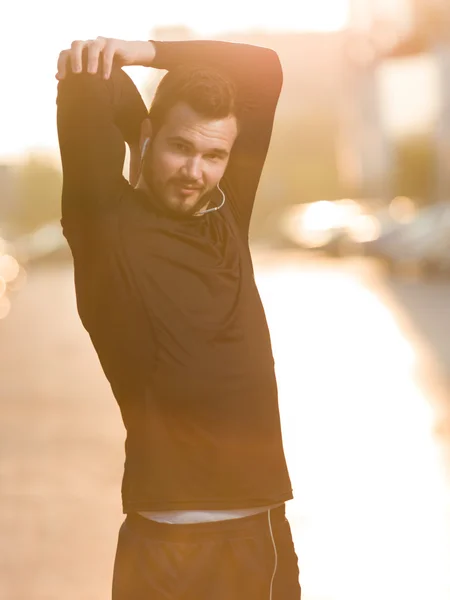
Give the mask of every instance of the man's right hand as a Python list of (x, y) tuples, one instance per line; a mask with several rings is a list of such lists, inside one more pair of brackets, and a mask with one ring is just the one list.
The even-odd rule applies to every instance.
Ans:
[(56, 78), (60, 80), (64, 79), (68, 72), (81, 73), (85, 63), (88, 73), (95, 74), (101, 69), (104, 78), (109, 79), (114, 64), (121, 66), (130, 66), (134, 65), (145, 66), (151, 66), (155, 53), (155, 48), (151, 42), (135, 41), (128, 41), (112, 38), (99, 37), (95, 40), (79, 41), (73, 41), (70, 49), (63, 50), (59, 55)]

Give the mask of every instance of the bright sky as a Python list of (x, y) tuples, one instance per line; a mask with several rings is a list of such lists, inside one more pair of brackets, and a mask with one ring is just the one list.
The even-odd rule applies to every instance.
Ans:
[[(2, 59), (2, 83), (0, 121), (0, 160), (16, 156), (25, 150), (41, 147), (52, 150), (57, 147), (55, 122), (56, 62), (59, 51), (69, 46), (72, 40), (94, 38), (99, 35), (127, 39), (148, 39), (153, 27), (184, 24), (204, 36), (245, 29), (284, 30), (335, 30), (345, 26), (348, 9), (348, 0), (281, 0), (265, 3), (258, 0), (227, 0), (221, 3), (202, 0), (174, 0), (159, 2), (147, 0), (128, 0), (119, 3), (112, 0), (39, 0), (7, 0), (7, 8), (2, 8), (2, 18), (0, 22), (0, 55)], [(139, 87), (146, 75), (145, 69), (133, 68), (129, 72)]]

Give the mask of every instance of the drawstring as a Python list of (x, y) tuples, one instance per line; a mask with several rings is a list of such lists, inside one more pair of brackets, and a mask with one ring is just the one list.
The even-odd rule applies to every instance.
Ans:
[(270, 587), (269, 600), (272, 600), (273, 596), (273, 587), (274, 579), (276, 574), (278, 563), (278, 558), (276, 546), (272, 528), (271, 515), (271, 509), (268, 510), (268, 516), (269, 530), (273, 546), (274, 554), (274, 569), (271, 580)]

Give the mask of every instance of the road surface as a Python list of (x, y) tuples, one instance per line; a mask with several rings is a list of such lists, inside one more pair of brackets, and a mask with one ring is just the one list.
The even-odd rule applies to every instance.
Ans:
[[(276, 360), (285, 447), (296, 496), (288, 508), (300, 564), (304, 600), (448, 600), (450, 596), (450, 463), (448, 451), (450, 402), (446, 374), (434, 347), (398, 295), (369, 264), (304, 260), (295, 254), (259, 252), (255, 254), (257, 279), (268, 316)], [(77, 318), (70, 266), (42, 266), (29, 273), (27, 286), (13, 298), (12, 311), (0, 324), (0, 600), (108, 600), (117, 533), (122, 520), (120, 500), (124, 434), (119, 413), (89, 341)], [(441, 319), (439, 334), (450, 353), (449, 322)], [(450, 289), (446, 285), (436, 293), (448, 295), (450, 307)]]

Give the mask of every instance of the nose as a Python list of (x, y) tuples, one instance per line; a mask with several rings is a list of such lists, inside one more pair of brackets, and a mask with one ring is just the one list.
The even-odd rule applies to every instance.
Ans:
[(193, 181), (199, 181), (202, 177), (202, 170), (201, 161), (200, 157), (189, 157), (186, 161), (183, 171), (183, 175)]

